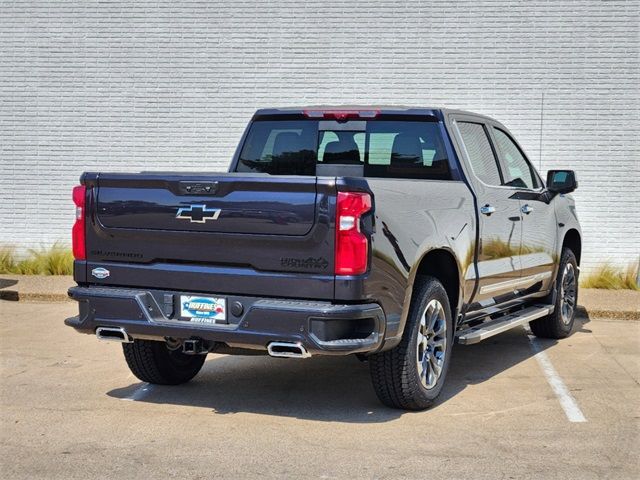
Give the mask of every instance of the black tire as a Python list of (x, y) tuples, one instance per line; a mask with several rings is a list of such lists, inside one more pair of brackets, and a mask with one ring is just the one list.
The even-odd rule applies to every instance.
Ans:
[(201, 370), (207, 355), (186, 355), (178, 350), (170, 350), (164, 342), (159, 341), (139, 340), (135, 339), (133, 343), (123, 343), (124, 356), (131, 371), (136, 377), (142, 381), (154, 384), (167, 385), (175, 385), (188, 382)]
[[(369, 356), (369, 361), (374, 390), (382, 403), (389, 407), (410, 410), (423, 410), (433, 405), (441, 391), (448, 371), (453, 343), (453, 323), (448, 296), (442, 284), (434, 277), (426, 276), (416, 279), (415, 291), (401, 342), (393, 349)], [(419, 367), (420, 351), (423, 342), (418, 345), (418, 334), (422, 328), (421, 324), (422, 318), (428, 312), (427, 308), (435, 299), (442, 308), (444, 318), (434, 322), (445, 324), (445, 331), (439, 336), (439, 340), (445, 338), (445, 348), (437, 352), (443, 355), (440, 374), (435, 380), (435, 384), (430, 387), (425, 386), (420, 374), (425, 364)], [(432, 350), (432, 357), (436, 362), (436, 350)], [(434, 342), (438, 335), (434, 334), (431, 338)]]
[[(535, 336), (542, 338), (559, 339), (565, 338), (571, 334), (574, 323), (578, 297), (578, 273), (577, 262), (574, 254), (569, 248), (563, 248), (555, 285), (556, 291), (554, 312), (549, 316), (530, 322), (530, 327)], [(571, 291), (563, 287), (563, 282), (568, 274), (567, 272), (573, 272), (573, 285)], [(567, 314), (568, 310), (566, 307), (568, 303), (572, 303), (571, 313)], [(553, 301), (553, 297), (551, 297), (549, 302)]]

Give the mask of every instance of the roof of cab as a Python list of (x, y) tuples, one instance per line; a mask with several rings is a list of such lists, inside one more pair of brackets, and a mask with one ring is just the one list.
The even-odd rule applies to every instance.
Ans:
[(468, 111), (451, 109), (439, 107), (420, 107), (393, 105), (314, 105), (308, 106), (258, 109), (253, 117), (284, 115), (303, 115), (308, 111), (357, 111), (370, 112), (375, 111), (382, 114), (401, 115), (429, 116), (441, 119), (448, 113), (457, 113), (463, 115), (471, 115), (488, 119), (491, 118), (481, 114)]

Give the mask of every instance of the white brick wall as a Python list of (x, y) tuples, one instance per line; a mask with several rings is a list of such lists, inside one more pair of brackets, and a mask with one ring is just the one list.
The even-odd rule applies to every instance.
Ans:
[[(588, 267), (609, 259), (622, 264), (637, 261), (640, 223), (638, 190), (640, 147), (639, 1), (458, 1), (398, 2), (321, 1), (121, 2), (116, 1), (50, 2), (0, 1), (0, 242), (28, 248), (68, 239), (72, 216), (70, 190), (83, 170), (189, 169), (224, 170), (248, 119), (257, 107), (325, 103), (395, 103), (425, 106), (438, 105), (468, 109), (492, 115), (510, 127), (538, 167), (570, 167), (579, 171), (580, 187), (576, 197), (584, 231), (584, 264)], [(543, 131), (540, 140), (541, 99), (544, 92)]]

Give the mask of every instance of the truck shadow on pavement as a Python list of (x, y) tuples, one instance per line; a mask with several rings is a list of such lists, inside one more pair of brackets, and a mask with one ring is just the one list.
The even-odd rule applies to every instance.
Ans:
[[(353, 357), (317, 357), (301, 360), (261, 357), (221, 356), (210, 356), (200, 373), (190, 383), (179, 386), (152, 386), (139, 395), (145, 384), (139, 383), (109, 391), (107, 395), (121, 399), (134, 399), (141, 402), (208, 408), (215, 414), (232, 414), (242, 412), (313, 420), (352, 423), (370, 423), (387, 422), (411, 413), (387, 408), (379, 403), (371, 385), (368, 365)], [(534, 353), (526, 332), (519, 328), (472, 346), (455, 345), (446, 384), (438, 403), (431, 411), (438, 410), (468, 386), (483, 383), (514, 366), (533, 357)], [(540, 349), (547, 349), (555, 344), (556, 340), (539, 340)], [(577, 319), (574, 332), (581, 331), (588, 318)]]

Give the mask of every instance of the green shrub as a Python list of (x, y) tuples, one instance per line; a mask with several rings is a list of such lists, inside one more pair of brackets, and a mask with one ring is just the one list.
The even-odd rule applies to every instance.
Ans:
[(14, 255), (14, 249), (7, 247), (0, 249), (0, 273), (8, 274), (43, 275), (71, 275), (73, 272), (73, 256), (70, 250), (57, 243), (49, 248), (33, 249), (29, 250), (29, 256), (25, 259), (20, 261), (16, 261)]
[(609, 264), (604, 264), (593, 271), (582, 279), (581, 286), (585, 288), (616, 289), (621, 289), (640, 290), (640, 288), (637, 283), (638, 268), (637, 265), (631, 265), (625, 269), (617, 268)]
[(0, 247), (0, 274), (15, 273), (14, 271), (16, 264), (14, 256), (14, 249), (10, 247)]

